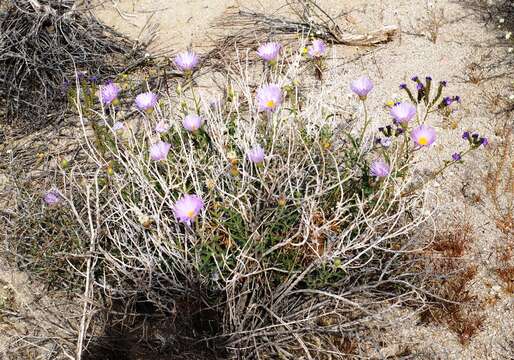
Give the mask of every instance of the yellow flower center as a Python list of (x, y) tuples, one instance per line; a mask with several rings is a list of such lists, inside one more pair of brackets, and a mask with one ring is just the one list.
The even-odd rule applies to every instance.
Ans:
[(418, 143), (421, 145), (428, 145), (428, 138), (424, 136), (422, 136), (418, 139)]
[(276, 103), (272, 100), (270, 100), (266, 102), (266, 106), (269, 108), (273, 108), (275, 104)]
[(189, 218), (193, 218), (195, 214), (195, 213), (194, 209), (193, 209), (186, 211), (186, 214)]

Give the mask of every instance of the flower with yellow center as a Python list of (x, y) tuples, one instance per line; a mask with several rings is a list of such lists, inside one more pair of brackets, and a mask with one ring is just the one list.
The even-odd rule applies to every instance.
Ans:
[(204, 203), (201, 197), (197, 195), (185, 195), (177, 201), (174, 206), (174, 210), (176, 218), (181, 222), (191, 225), (192, 221), (197, 217), (200, 212), (204, 207)]
[(262, 112), (262, 111), (273, 112), (281, 105), (283, 99), (283, 95), (282, 90), (279, 85), (273, 84), (263, 86), (257, 90), (257, 97), (256, 95), (257, 100), (258, 110)]
[(414, 143), (420, 147), (429, 146), (435, 142), (436, 138), (436, 132), (434, 128), (423, 124), (413, 129), (411, 133), (411, 137)]

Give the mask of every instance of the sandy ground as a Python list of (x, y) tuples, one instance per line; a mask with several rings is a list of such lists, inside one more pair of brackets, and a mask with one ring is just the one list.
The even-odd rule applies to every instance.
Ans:
[[(94, 0), (93, 4), (94, 12), (97, 17), (114, 28), (134, 39), (145, 38), (144, 34), (155, 30), (156, 36), (149, 49), (153, 53), (165, 53), (171, 51), (178, 51), (189, 46), (199, 49), (204, 49), (212, 47), (212, 40), (226, 31), (216, 26), (217, 21), (226, 14), (241, 9), (277, 16), (291, 13), (286, 0), (271, 1), (267, 0), (123, 0), (110, 1), (101, 0)], [(335, 9), (331, 15), (338, 18), (342, 13), (341, 1), (333, 0), (322, 0), (317, 2), (324, 9)]]
[[(340, 75), (337, 83), (327, 85), (334, 88), (334, 101), (345, 101), (350, 80), (364, 73), (374, 79), (376, 87), (370, 99), (370, 107), (376, 109), (375, 125), (389, 121), (387, 113), (378, 111), (386, 100), (394, 98), (400, 82), (407, 82), (412, 75), (431, 75), (435, 80), (449, 80), (449, 93), (462, 96), (463, 102), (451, 125), (436, 117), (429, 122), (438, 129), (438, 144), (433, 151), (422, 154), (420, 168), (431, 168), (431, 164), (449, 159), (452, 153), (465, 147), (460, 137), (463, 130), (478, 129), (491, 139), (492, 145), (497, 141), (498, 121), (485, 98), (489, 95), (508, 97), (506, 85), (513, 82), (504, 76), (494, 77), (505, 70), (496, 66), (485, 70), (485, 65), (506, 54), (507, 49), (488, 45), (497, 43), (498, 33), (486, 28), (477, 15), (462, 1), (441, 0), (428, 2), (403, 0), (349, 1), (322, 0), (317, 2), (347, 30), (362, 32), (393, 24), (400, 26), (401, 34), (392, 42), (350, 56), (347, 47), (341, 46), (333, 47), (329, 66)], [(470, 260), (478, 265), (478, 275), (471, 285), (471, 291), (483, 300), (493, 296), (497, 300), (483, 308), (485, 319), (483, 327), (467, 346), (461, 345), (455, 335), (443, 325), (420, 325), (416, 319), (402, 319), (400, 310), (392, 331), (382, 335), (386, 346), (370, 358), (393, 358), (398, 350), (407, 347), (429, 355), (425, 359), (505, 359), (502, 346), (507, 338), (514, 338), (514, 297), (502, 291), (501, 284), (492, 272), (495, 247), (502, 237), (495, 224), (490, 212), (491, 205), (486, 198), (476, 201), (471, 200), (469, 193), (483, 191), (479, 180), (488, 166), (489, 149), (475, 154), (469, 164), (455, 167), (434, 184), (432, 202), (441, 206), (435, 217), (441, 221), (465, 218), (473, 224), (475, 240), (468, 255)], [(149, 51), (155, 55), (173, 53), (191, 45), (201, 53), (212, 47), (213, 41), (223, 30), (216, 27), (217, 20), (227, 12), (237, 8), (245, 8), (268, 14), (286, 14), (285, 1), (217, 0), (121, 0), (103, 1), (96, 0), (94, 11), (102, 21), (134, 39), (146, 39), (149, 32), (156, 31), (156, 37)], [(483, 77), (493, 77), (474, 84), (468, 81), (475, 63), (483, 67)], [(436, 42), (430, 41), (430, 30), (434, 28), (437, 19), (440, 23)], [(440, 8), (445, 16), (430, 21), (430, 14), (441, 14)], [(5, 282), (5, 271), (0, 278)]]

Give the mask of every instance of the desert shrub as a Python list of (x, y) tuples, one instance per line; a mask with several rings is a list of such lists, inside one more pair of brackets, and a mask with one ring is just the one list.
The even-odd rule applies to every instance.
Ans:
[[(166, 331), (143, 331), (149, 344), (178, 359), (185, 350), (197, 348), (199, 358), (210, 352), (236, 358), (345, 358), (355, 347), (349, 335), (382, 318), (389, 304), (423, 305), (427, 291), (417, 286), (422, 276), (417, 255), (426, 244), (417, 235), (431, 215), (425, 206), (426, 182), (473, 150), (486, 145), (488, 141), (477, 134), (463, 133), (468, 147), (437, 167), (428, 178), (414, 175), (416, 152), (430, 152), (437, 133), (429, 124), (431, 114), (450, 115), (460, 98), (442, 96), (447, 83), (413, 77), (414, 89), (402, 83), (405, 98), (386, 106), (394, 121), (374, 131), (366, 97), (373, 96), (371, 80), (363, 76), (350, 84), (356, 99), (343, 103), (336, 74), (327, 71), (325, 86), (304, 74), (322, 69), (324, 44), (318, 43), (299, 53), (276, 61), (277, 43), (258, 50), (266, 65), (263, 73), (249, 71), (244, 57), (226, 72), (227, 86), (223, 94), (209, 102), (190, 75), (197, 60), (191, 53), (179, 55), (175, 64), (185, 75), (174, 96), (146, 92), (135, 97), (136, 116), (120, 122), (128, 110), (119, 103), (121, 87), (112, 82), (99, 88), (99, 105), (76, 103), (82, 124), (93, 123), (95, 137), (86, 139), (85, 151), (98, 170), (79, 176), (70, 169), (60, 191), (55, 189), (44, 195), (49, 208), (69, 208), (83, 230), (88, 261), (79, 271), (86, 280), (85, 293), (118, 322), (134, 329), (137, 315), (167, 318)], [(83, 320), (79, 342), (101, 343), (101, 336)], [(84, 312), (84, 316), (99, 322), (102, 311)], [(95, 310), (90, 300), (84, 309)], [(73, 201), (81, 193), (82, 202)], [(117, 334), (127, 333), (117, 327)]]
[(97, 21), (84, 6), (73, 0), (9, 0), (0, 5), (0, 114), (2, 123), (15, 125), (25, 130), (33, 131), (62, 119), (66, 110), (65, 87), (75, 83), (77, 72), (80, 80), (84, 77), (95, 81), (106, 78), (123, 71), (144, 59), (141, 49), (130, 41)]

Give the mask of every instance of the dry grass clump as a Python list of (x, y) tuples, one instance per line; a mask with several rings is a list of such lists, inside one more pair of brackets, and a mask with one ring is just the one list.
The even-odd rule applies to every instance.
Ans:
[(419, 23), (417, 31), (422, 34), (426, 36), (434, 45), (437, 41), (442, 28), (448, 23), (448, 21), (445, 15), (445, 9), (443, 6), (439, 6), (431, 2), (427, 1), (425, 5), (425, 12), (423, 18), (419, 19)]
[(421, 318), (423, 322), (434, 322), (446, 325), (450, 330), (456, 334), (461, 344), (466, 345), (482, 326), (484, 318), (481, 313), (478, 298), (470, 293), (469, 288), (477, 273), (477, 267), (465, 258), (466, 253), (474, 240), (472, 235), (473, 229), (469, 223), (459, 222), (448, 227), (446, 231), (437, 234), (427, 254), (428, 258), (427, 271), (433, 275), (428, 289), (434, 296), (433, 301)]
[(503, 286), (505, 292), (509, 294), (514, 293), (514, 259), (513, 255), (514, 247), (514, 163), (512, 160), (513, 149), (512, 136), (512, 126), (509, 122), (509, 116), (502, 127), (498, 130), (498, 141), (488, 152), (488, 158), (490, 165), (484, 179), (486, 194), (491, 204), (489, 211), (494, 222), (501, 235), (496, 246), (496, 267), (494, 270)]
[[(41, 199), (43, 193), (40, 187), (36, 187), (30, 175), (14, 164), (15, 159), (11, 159), (4, 164), (10, 176), (10, 184), (16, 193), (11, 202), (4, 198), (6, 207), (0, 211), (0, 224), (2, 224), (4, 245), (2, 255), (20, 270), (29, 272), (33, 278), (43, 282), (51, 289), (65, 289), (72, 291), (82, 286), (77, 273), (70, 269), (81, 269), (84, 263), (83, 254), (83, 230), (76, 221), (76, 215), (62, 207), (46, 208)], [(81, 202), (80, 193), (73, 200), (78, 207)]]
[(77, 5), (75, 0), (10, 0), (5, 6), (0, 16), (0, 112), (2, 122), (16, 125), (28, 130), (34, 130), (61, 119), (66, 107), (64, 86), (66, 81), (75, 84), (75, 74), (84, 72), (86, 77), (106, 78), (127, 69), (142, 58), (140, 49), (135, 48), (131, 42), (101, 24)]
[[(226, 90), (212, 102), (205, 98), (189, 72), (185, 72), (182, 84), (145, 110), (134, 110), (133, 99), (121, 102), (102, 92), (102, 107), (84, 100), (87, 91), (77, 85), (75, 99), (84, 137), (83, 152), (88, 156), (90, 167), (68, 166), (62, 173), (39, 215), (15, 218), (34, 209), (30, 201), (23, 201), (8, 219), (16, 230), (7, 243), (28, 266), (53, 266), (44, 256), (60, 257), (58, 278), (65, 284), (81, 277), (82, 308), (75, 356), (91, 359), (105, 358), (206, 359), (221, 358), (250, 359), (284, 358), (341, 359), (360, 355), (361, 348), (355, 339), (365, 335), (371, 326), (383, 323), (391, 304), (423, 307), (429, 298), (424, 271), (420, 271), (421, 254), (426, 243), (417, 236), (431, 215), (424, 202), (426, 191), (412, 171), (415, 151), (432, 151), (427, 145), (434, 142), (429, 114), (449, 106), (442, 96), (446, 83), (437, 84), (429, 77), (423, 80), (416, 77), (416, 99), (406, 84), (403, 88), (419, 115), (401, 123), (385, 126), (377, 133), (371, 129), (366, 97), (374, 93), (359, 94), (354, 104), (341, 103), (340, 88), (303, 80), (315, 65), (300, 52), (265, 65), (262, 74), (249, 71), (249, 58), (241, 58), (226, 71)], [(446, 242), (437, 238), (435, 252), (459, 258), (466, 249), (465, 239), (451, 238)], [(438, 299), (467, 295), (456, 280), (434, 297)], [(202, 198), (200, 209), (181, 212), (179, 204), (186, 194)], [(434, 257), (433, 267), (443, 277), (460, 271)], [(270, 82), (282, 97), (260, 102), (258, 98)], [(186, 115), (201, 115), (202, 126), (186, 131)], [(469, 147), (462, 156), (483, 146), (484, 138), (470, 137)], [(461, 160), (461, 153), (457, 158), (444, 162), (435, 175)], [(337, 74), (328, 71), (326, 84), (338, 84)], [(264, 157), (254, 161), (252, 151), (260, 144)], [(471, 332), (456, 320), (454, 327), (463, 334)], [(100, 89), (118, 89), (114, 83)], [(123, 117), (130, 111), (136, 116)]]
[[(426, 220), (428, 213), (423, 211), (423, 192), (418, 190), (405, 195), (407, 187), (405, 145), (391, 146), (387, 156), (395, 175), (377, 181), (369, 176), (369, 164), (379, 150), (360, 124), (356, 124), (327, 102), (319, 101), (330, 96), (330, 88), (319, 88), (313, 95), (293, 82), (309, 65), (299, 56), (266, 71), (262, 79), (246, 72), (244, 62), (227, 74), (230, 85), (220, 106), (213, 107), (197, 96), (195, 88), (180, 87), (178, 98), (164, 97), (152, 114), (141, 114), (137, 126), (128, 124), (120, 130), (112, 130), (114, 113), (98, 114), (107, 125), (97, 128), (96, 144), (103, 143), (100, 151), (92, 141), (85, 148), (98, 169), (85, 184), (70, 175), (62, 195), (67, 198), (76, 193), (87, 194), (86, 212), (90, 217), (77, 217), (88, 229), (90, 259), (83, 275), (87, 280), (86, 293), (100, 305), (84, 312), (83, 345), (89, 344), (89, 358), (95, 358), (94, 350), (109, 347), (112, 331), (106, 319), (111, 318), (117, 333), (132, 341), (137, 323), (146, 330), (137, 333), (149, 347), (143, 351), (158, 357), (164, 351), (174, 359), (190, 348), (190, 358), (210, 357), (257, 358), (305, 356), (318, 359), (343, 358), (355, 348), (345, 334), (366, 328), (366, 322), (381, 318), (381, 308), (386, 301), (415, 303), (424, 296), (415, 289), (414, 259), (404, 257), (404, 252), (414, 251), (419, 243), (409, 236)], [(286, 99), (277, 113), (257, 113), (253, 92), (265, 79), (280, 84), (286, 92)], [(179, 223), (174, 214), (175, 202), (185, 193), (201, 195), (205, 203), (205, 214), (190, 226)], [(148, 147), (159, 140), (171, 143), (171, 148), (166, 161), (152, 161), (148, 156)], [(192, 134), (183, 130), (181, 122), (185, 113), (201, 113), (204, 120), (202, 130)], [(247, 160), (247, 153), (257, 142), (266, 149), (266, 160), (259, 167)], [(153, 132), (154, 125), (164, 120), (171, 128), (160, 135)], [(151, 330), (153, 321), (173, 320), (166, 326)], [(94, 308), (104, 310), (91, 318)], [(89, 330), (89, 318), (96, 325)], [(131, 347), (135, 353), (142, 348)]]
[(512, 134), (513, 130), (512, 125), (507, 119), (499, 130), (497, 143), (488, 153), (488, 157), (491, 164), (484, 180), (487, 195), (493, 206), (491, 215), (495, 220), (496, 227), (507, 237), (512, 237), (514, 226), (514, 163), (512, 160), (513, 149)]

